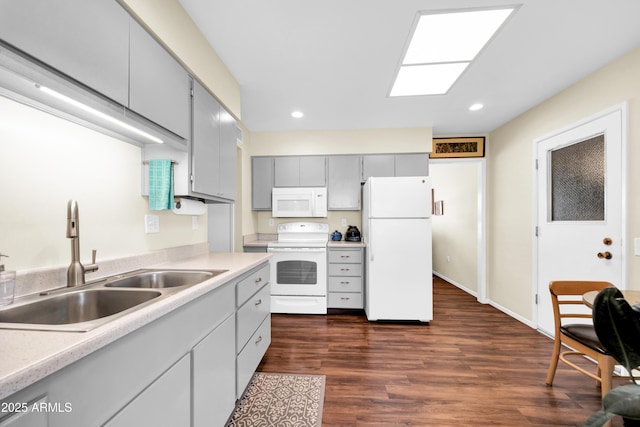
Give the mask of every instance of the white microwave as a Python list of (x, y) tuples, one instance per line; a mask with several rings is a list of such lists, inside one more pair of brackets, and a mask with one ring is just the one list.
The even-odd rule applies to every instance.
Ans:
[(302, 188), (272, 188), (272, 217), (327, 217), (327, 189), (323, 187), (306, 187)]

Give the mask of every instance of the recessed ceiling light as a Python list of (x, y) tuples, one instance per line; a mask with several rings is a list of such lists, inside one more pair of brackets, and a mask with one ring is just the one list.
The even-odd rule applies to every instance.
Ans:
[(479, 103), (472, 104), (469, 108), (470, 111), (476, 111), (482, 109), (484, 107), (483, 104)]
[(291, 114), (292, 117), (295, 118), (301, 118), (305, 115), (300, 111), (293, 111)]
[[(504, 9), (489, 9), (431, 13), (421, 13), (416, 22), (415, 27), (389, 96), (426, 95), (445, 94), (513, 12), (515, 8)], [(418, 73), (436, 69), (427, 67), (439, 67), (437, 72), (429, 71), (421, 78), (416, 78)], [(408, 83), (406, 75), (412, 75), (411, 80), (415, 83)], [(421, 71), (409, 69), (420, 66)], [(415, 90), (411, 90), (411, 84), (415, 84)]]

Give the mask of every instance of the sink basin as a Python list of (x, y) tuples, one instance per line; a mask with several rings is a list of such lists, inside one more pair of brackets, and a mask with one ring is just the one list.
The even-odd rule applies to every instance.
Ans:
[(137, 288), (166, 288), (195, 285), (229, 270), (147, 270), (122, 278), (117, 279), (113, 281), (108, 281), (105, 285), (106, 287)]
[(99, 319), (116, 314), (153, 299), (161, 295), (159, 291), (145, 291), (98, 289), (88, 289), (90, 290), (75, 291), (7, 308), (0, 311), (0, 322), (19, 324), (62, 325), (74, 324)]

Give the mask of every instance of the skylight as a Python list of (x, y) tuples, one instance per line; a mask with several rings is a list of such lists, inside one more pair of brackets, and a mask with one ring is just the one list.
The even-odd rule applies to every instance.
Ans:
[(439, 13), (426, 13), (420, 15), (409, 43), (403, 60), (389, 96), (431, 95), (445, 94), (512, 13), (514, 8), (496, 9), (473, 10)]

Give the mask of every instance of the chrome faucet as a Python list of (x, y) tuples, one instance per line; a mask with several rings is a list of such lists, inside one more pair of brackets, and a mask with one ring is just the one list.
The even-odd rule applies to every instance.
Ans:
[(67, 273), (67, 287), (74, 287), (85, 283), (85, 272), (92, 272), (98, 269), (96, 262), (96, 250), (92, 250), (92, 264), (85, 266), (80, 262), (80, 254), (79, 241), (80, 237), (79, 226), (79, 219), (78, 204), (76, 200), (69, 200), (67, 207), (67, 226), (66, 237), (71, 239), (71, 261)]

